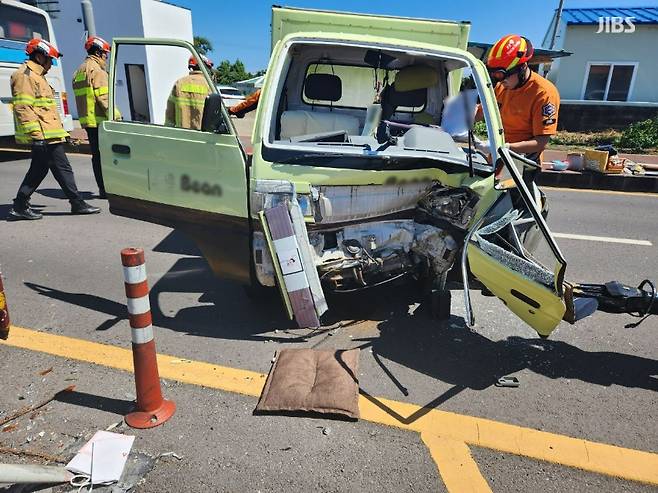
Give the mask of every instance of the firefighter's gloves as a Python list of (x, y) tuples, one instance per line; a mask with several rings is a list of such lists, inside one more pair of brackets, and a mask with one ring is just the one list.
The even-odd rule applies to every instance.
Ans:
[(234, 116), (241, 119), (242, 117), (243, 119), (246, 113), (245, 111), (235, 111), (231, 108), (227, 108), (229, 115)]
[(492, 153), (491, 148), (489, 141), (481, 141), (476, 139), (475, 144), (476, 149), (482, 153), (486, 155), (488, 155)]
[[(477, 150), (486, 155), (491, 155), (492, 153), (492, 148), (490, 142), (491, 141), (482, 141), (476, 138), (475, 142), (475, 146)], [(510, 144), (506, 143), (502, 147), (509, 149), (509, 145)]]

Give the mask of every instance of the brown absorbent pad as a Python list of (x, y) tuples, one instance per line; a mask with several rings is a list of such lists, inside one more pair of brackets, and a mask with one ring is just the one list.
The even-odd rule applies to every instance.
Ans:
[(285, 349), (280, 352), (268, 376), (255, 412), (302, 411), (342, 415), (355, 419), (359, 419), (358, 396), (358, 362), (359, 350), (324, 350), (302, 349)]

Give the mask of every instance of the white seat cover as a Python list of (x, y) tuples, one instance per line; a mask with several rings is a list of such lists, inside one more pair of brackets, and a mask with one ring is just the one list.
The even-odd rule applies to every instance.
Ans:
[(281, 116), (281, 139), (288, 139), (296, 136), (341, 130), (347, 131), (348, 135), (359, 135), (359, 121), (357, 117), (349, 115), (338, 114), (333, 112), (312, 112), (301, 110), (291, 110), (284, 112)]

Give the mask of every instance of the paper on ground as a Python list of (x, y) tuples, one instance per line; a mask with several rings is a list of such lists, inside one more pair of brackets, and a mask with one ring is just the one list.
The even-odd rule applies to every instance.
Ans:
[(87, 442), (67, 465), (66, 469), (75, 473), (90, 476), (92, 484), (112, 483), (119, 480), (123, 471), (135, 437), (104, 431), (97, 431), (91, 439)]

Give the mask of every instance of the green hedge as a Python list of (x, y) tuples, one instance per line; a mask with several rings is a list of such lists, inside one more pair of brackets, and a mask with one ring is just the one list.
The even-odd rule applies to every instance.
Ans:
[(619, 141), (620, 147), (630, 149), (634, 151), (639, 151), (658, 147), (658, 116), (653, 118), (631, 124), (623, 131)]
[[(658, 115), (654, 118), (631, 124), (621, 132), (614, 130), (591, 132), (576, 132), (560, 131), (550, 139), (550, 144), (583, 147), (595, 147), (601, 145), (611, 144), (615, 147), (633, 152), (640, 152), (658, 148)], [(487, 133), (484, 121), (474, 123), (474, 132), (478, 137), (486, 138)]]

